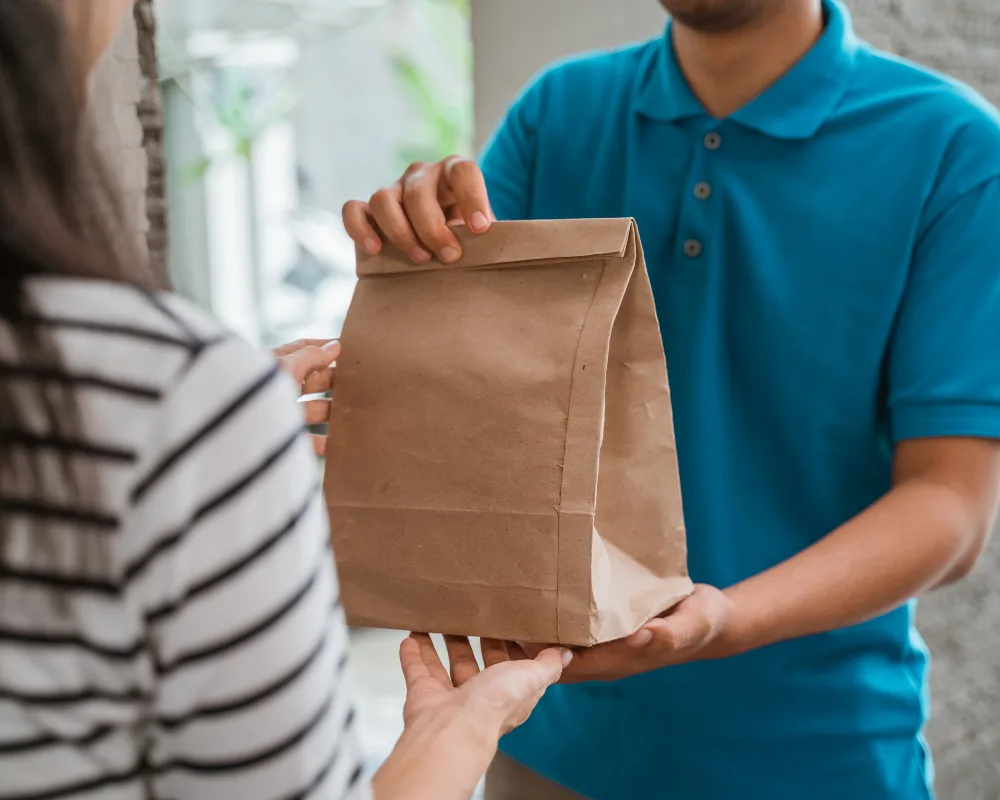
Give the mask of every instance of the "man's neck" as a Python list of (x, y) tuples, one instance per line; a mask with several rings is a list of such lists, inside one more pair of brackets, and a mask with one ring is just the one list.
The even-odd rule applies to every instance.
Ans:
[(728, 116), (757, 97), (789, 70), (812, 46), (821, 37), (824, 25), (821, 0), (805, 2), (789, 2), (773, 16), (751, 27), (725, 34), (709, 34), (696, 31), (679, 24), (673, 25), (673, 43), (678, 62), (693, 92), (711, 115), (717, 118)]

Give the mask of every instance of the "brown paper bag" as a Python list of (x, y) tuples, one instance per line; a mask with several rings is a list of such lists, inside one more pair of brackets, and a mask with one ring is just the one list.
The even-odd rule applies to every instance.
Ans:
[(650, 285), (635, 223), (626, 219), (576, 221), (501, 222), (483, 237), (456, 228), (464, 249), (463, 261), (451, 266), (435, 262), (417, 266), (390, 247), (377, 257), (359, 255), (357, 288), (344, 326), (331, 419), (325, 486), (344, 605), (351, 624), (572, 645), (589, 645), (626, 636), (691, 593), (667, 373)]

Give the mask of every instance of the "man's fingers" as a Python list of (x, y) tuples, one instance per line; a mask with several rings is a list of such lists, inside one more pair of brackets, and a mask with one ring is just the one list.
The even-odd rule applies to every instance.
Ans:
[(417, 641), (420, 648), (421, 655), (431, 677), (443, 685), (451, 685), (451, 681), (448, 673), (441, 661), (430, 636), (422, 633), (412, 633), (411, 637)]
[(545, 645), (534, 643), (519, 642), (518, 645), (522, 651), (526, 654), (528, 658), (534, 658), (544, 650), (548, 648)]
[(508, 653), (507, 644), (501, 640), (483, 638), (480, 643), (483, 657), (484, 668), (488, 668), (497, 664), (510, 661), (511, 659)]
[(402, 185), (397, 183), (374, 194), (369, 204), (369, 210), (373, 219), (386, 238), (416, 263), (424, 263), (430, 259), (431, 254), (419, 241), (402, 205), (403, 195)]
[(433, 165), (415, 171), (404, 178), (403, 185), (402, 201), (406, 216), (423, 245), (432, 251), (446, 264), (459, 260), (461, 253), (461, 248), (457, 238), (447, 224), (446, 216), (438, 197), (438, 177), (440, 173), (440, 165)]
[(304, 409), (305, 423), (308, 425), (314, 425), (326, 423), (329, 419), (330, 414), (331, 400), (318, 399), (300, 403)]
[(450, 664), (451, 680), (454, 686), (458, 687), (479, 674), (480, 670), (473, 650), (469, 641), (466, 637), (452, 636), (444, 636)]
[(695, 614), (686, 614), (681, 610), (666, 617), (653, 619), (627, 641), (635, 647), (654, 647), (668, 651), (682, 650), (696, 645), (705, 639), (707, 625)]
[(506, 642), (506, 646), (509, 659), (512, 661), (531, 660), (531, 658), (524, 649), (524, 645), (514, 642)]
[(317, 456), (322, 457), (326, 455), (328, 438), (325, 436), (317, 434), (310, 434), (310, 440), (311, 440), (314, 452)]
[(357, 200), (347, 201), (342, 210), (342, 218), (345, 230), (358, 247), (368, 254), (373, 255), (379, 252), (381, 248), (381, 240), (370, 218), (369, 203)]
[(486, 232), (495, 218), (489, 203), (485, 180), (479, 167), (474, 161), (458, 156), (453, 156), (443, 161), (442, 180), (446, 185), (448, 193), (452, 195), (460, 216), (465, 222), (468, 228), (476, 233)]

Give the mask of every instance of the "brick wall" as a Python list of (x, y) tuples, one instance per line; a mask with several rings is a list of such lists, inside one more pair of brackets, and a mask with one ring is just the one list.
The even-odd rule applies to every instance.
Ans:
[(92, 101), (100, 146), (109, 164), (116, 168), (124, 191), (130, 227), (135, 231), (142, 252), (148, 255), (151, 267), (163, 285), (167, 283), (167, 238), (165, 196), (166, 171), (162, 151), (163, 126), (159, 87), (156, 78), (155, 29), (152, 0), (137, 0), (134, 15), (126, 19), (114, 44), (97, 71)]
[(109, 164), (117, 170), (124, 193), (129, 222), (145, 253), (145, 236), (148, 226), (146, 211), (147, 157), (143, 144), (143, 131), (137, 113), (137, 105), (141, 99), (141, 75), (137, 45), (137, 29), (134, 21), (130, 16), (125, 22), (115, 42), (97, 71), (92, 98), (99, 144)]
[(168, 249), (168, 224), (166, 202), (166, 184), (167, 174), (163, 144), (164, 133), (162, 99), (158, 77), (156, 42), (156, 23), (153, 0), (136, 0), (134, 10), (141, 81), (141, 96), (137, 106), (138, 114), (143, 133), (143, 144), (147, 157), (146, 214), (149, 222), (146, 232), (149, 259), (151, 268), (165, 286), (169, 284)]
[[(1000, 540), (995, 540), (972, 577), (957, 586), (931, 595), (922, 601), (917, 622), (933, 654), (932, 683), (932, 720), (928, 734), (934, 753), (938, 775), (937, 794), (943, 800), (1000, 800), (1000, 589)], [(949, 74), (972, 85), (993, 102), (1000, 104), (1000, 2), (993, 0), (849, 0), (859, 32), (874, 44)]]

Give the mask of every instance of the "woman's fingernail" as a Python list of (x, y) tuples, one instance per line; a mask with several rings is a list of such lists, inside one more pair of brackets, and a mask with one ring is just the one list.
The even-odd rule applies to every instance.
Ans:
[(636, 647), (643, 647), (649, 644), (653, 637), (652, 631), (645, 629), (638, 631), (631, 639), (629, 643)]
[(373, 255), (378, 252), (380, 245), (379, 239), (371, 238), (364, 239), (363, 248), (367, 253)]
[(561, 654), (562, 664), (564, 668), (568, 666), (571, 662), (573, 658), (573, 652), (567, 649), (564, 649)]
[(333, 339), (322, 346), (322, 350), (333, 350), (339, 348), (340, 344), (339, 339)]
[(422, 248), (417, 247), (412, 250), (410, 254), (413, 261), (420, 263), (427, 261), (430, 257), (430, 253)]
[(459, 252), (455, 247), (447, 246), (441, 250), (440, 254), (441, 260), (447, 263), (452, 263), (458, 260), (460, 256)]
[(489, 224), (487, 217), (482, 212), (478, 211), (473, 214), (471, 221), (471, 227), (473, 231), (480, 232), (485, 230)]

